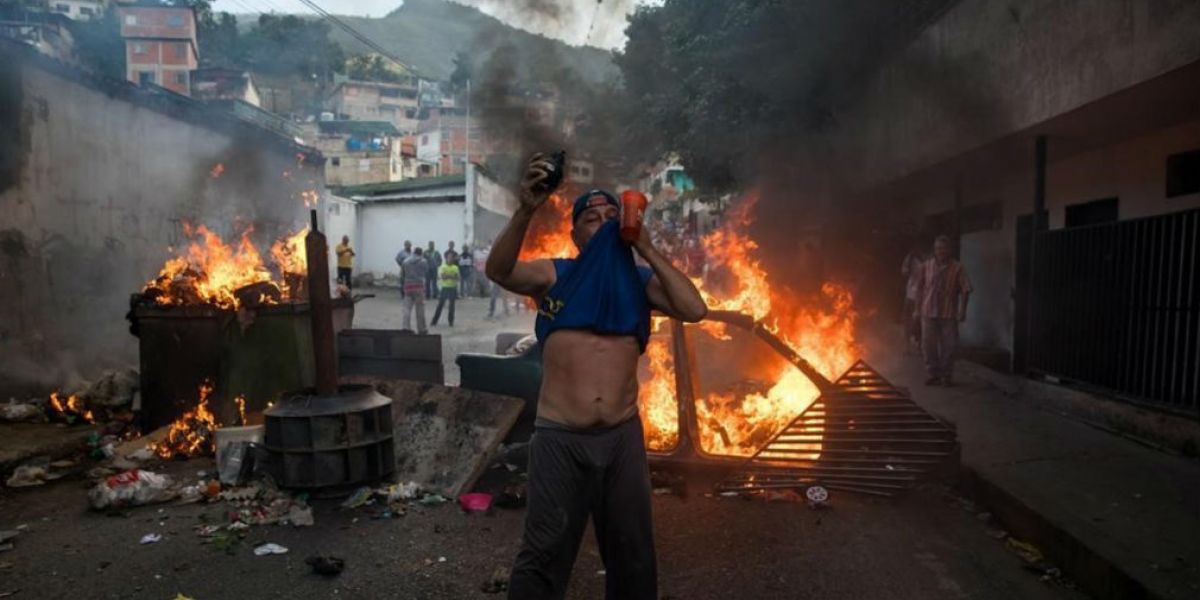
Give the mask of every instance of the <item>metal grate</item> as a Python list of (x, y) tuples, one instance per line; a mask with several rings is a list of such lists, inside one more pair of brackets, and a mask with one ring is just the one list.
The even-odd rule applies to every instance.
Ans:
[(1106, 224), (1037, 233), (1029, 309), (1033, 315), (1028, 351), (1027, 369), (1115, 392), (1117, 396), (1167, 411), (1200, 418), (1200, 209)]
[(915, 404), (907, 393), (894, 386), (863, 361), (858, 361), (811, 405), (747, 460), (738, 474), (717, 485), (718, 491), (751, 492), (775, 489), (800, 488), (817, 485), (832, 489), (884, 496), (891, 496), (912, 486), (923, 476), (937, 469), (957, 455), (958, 445), (954, 431)]

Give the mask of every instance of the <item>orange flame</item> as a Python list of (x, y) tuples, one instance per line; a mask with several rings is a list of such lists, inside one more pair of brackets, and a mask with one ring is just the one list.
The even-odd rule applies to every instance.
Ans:
[[(181, 255), (167, 260), (157, 277), (146, 284), (144, 292), (153, 292), (157, 304), (164, 305), (210, 304), (220, 308), (235, 309), (240, 307), (244, 299), (238, 297), (238, 290), (254, 284), (265, 284), (266, 290), (256, 298), (260, 303), (269, 304), (291, 299), (291, 289), (283, 278), (278, 279), (264, 264), (259, 252), (250, 239), (253, 228), (245, 229), (235, 245), (226, 244), (218, 235), (202, 225), (195, 227), (185, 223), (184, 232), (192, 241)], [(276, 242), (270, 249), (277, 271), (283, 274), (302, 274), (307, 272), (303, 241), (305, 229)]]
[(211, 178), (216, 179), (220, 177), (223, 173), (225, 169), (223, 163), (217, 163), (209, 172)]
[[(856, 354), (854, 330), (857, 317), (849, 291), (834, 283), (825, 283), (818, 294), (805, 296), (777, 292), (769, 283), (767, 272), (755, 255), (758, 246), (746, 231), (751, 222), (750, 213), (758, 197), (751, 195), (727, 213), (725, 226), (707, 235), (702, 241), (709, 263), (710, 277), (693, 280), (710, 309), (739, 311), (765, 323), (767, 327), (829, 378), (835, 378), (852, 365)], [(712, 391), (697, 400), (696, 409), (701, 448), (710, 454), (750, 455), (818, 398), (817, 387), (792, 365), (773, 353), (751, 364), (741, 376), (752, 380), (775, 383), (755, 390)], [(673, 387), (665, 391), (663, 381), (673, 382), (673, 362), (649, 356), (650, 377), (640, 398), (648, 448), (661, 451), (673, 447), (679, 424), (662, 425), (661, 413), (675, 414), (677, 402)], [(722, 343), (732, 340), (723, 323), (707, 322), (698, 329)], [(702, 376), (705, 360), (715, 360), (700, 354), (696, 372)], [(816, 453), (820, 445), (810, 445)]]
[(534, 215), (526, 235), (519, 257), (521, 261), (552, 258), (570, 258), (577, 255), (578, 251), (571, 237), (572, 224), (571, 220), (572, 206), (569, 200), (558, 194), (552, 194), (545, 203)]
[(83, 400), (75, 394), (69, 395), (64, 401), (57, 391), (51, 393), (49, 399), (50, 406), (56, 416), (70, 423), (77, 419), (81, 419), (88, 423), (95, 423), (95, 416), (92, 410), (88, 409)]
[[(708, 234), (702, 241), (708, 263), (708, 277), (692, 279), (710, 309), (742, 312), (760, 322), (832, 380), (851, 366), (856, 356), (855, 325), (857, 317), (850, 292), (835, 283), (824, 283), (816, 294), (799, 295), (778, 290), (770, 284), (768, 274), (757, 254), (758, 246), (748, 233), (757, 194), (750, 194), (726, 213), (724, 226)], [(749, 381), (774, 382), (751, 390), (711, 391), (697, 399), (696, 408), (701, 449), (711, 454), (749, 456), (803, 411), (819, 396), (816, 386), (796, 368), (775, 353), (766, 354), (740, 374)], [(664, 451), (677, 445), (680, 428), (673, 359), (665, 339), (654, 337), (647, 347), (639, 401), (648, 449)], [(574, 257), (578, 253), (571, 238), (570, 203), (556, 194), (533, 217), (519, 259)], [(703, 322), (697, 329), (723, 345), (734, 340), (723, 322)], [(700, 367), (717, 357), (699, 355)], [(653, 331), (658, 331), (664, 320), (655, 318)], [(811, 445), (815, 457), (821, 446)]]
[(205, 381), (198, 389), (199, 399), (195, 409), (187, 412), (171, 424), (165, 438), (156, 445), (154, 449), (157, 455), (165, 460), (180, 456), (186, 457), (211, 454), (215, 452), (214, 433), (218, 426), (214, 416), (208, 407), (208, 400), (213, 390), (211, 383)]

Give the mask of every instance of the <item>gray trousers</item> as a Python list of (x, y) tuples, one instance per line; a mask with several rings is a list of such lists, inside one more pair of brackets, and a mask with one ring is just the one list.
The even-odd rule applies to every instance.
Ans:
[(424, 311), (425, 305), (425, 299), (423, 290), (415, 293), (404, 293), (402, 307), (403, 314), (402, 319), (402, 329), (412, 330), (412, 315), (415, 310), (417, 322), (417, 333), (422, 334), (427, 333), (427, 328)]
[(958, 320), (951, 318), (931, 318), (921, 317), (921, 344), (928, 373), (932, 377), (950, 379), (953, 374), (953, 365), (958, 342)]
[(651, 519), (651, 486), (640, 418), (636, 416), (620, 424), (600, 430), (575, 430), (543, 421), (536, 424), (529, 450), (527, 509), (522, 545), (511, 574), (508, 599), (515, 600), (563, 599), (589, 515), (592, 519), (600, 554), (606, 570), (606, 599), (611, 600), (657, 600), (656, 564)]

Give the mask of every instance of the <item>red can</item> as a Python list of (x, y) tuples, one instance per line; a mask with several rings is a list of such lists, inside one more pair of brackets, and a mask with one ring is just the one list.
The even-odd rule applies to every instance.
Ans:
[(644, 214), (648, 201), (645, 195), (635, 190), (627, 190), (621, 193), (621, 203), (622, 207), (620, 229), (620, 237), (627, 242), (634, 242), (640, 237)]

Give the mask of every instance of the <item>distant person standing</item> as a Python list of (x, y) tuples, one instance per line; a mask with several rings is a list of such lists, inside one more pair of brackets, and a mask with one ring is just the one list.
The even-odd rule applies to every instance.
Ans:
[(401, 289), (400, 296), (404, 295), (403, 289), (404, 279), (404, 260), (408, 260), (408, 257), (413, 256), (413, 242), (408, 240), (404, 240), (404, 246), (400, 252), (396, 252), (396, 264), (400, 266), (400, 277)]
[(946, 235), (936, 237), (932, 258), (921, 263), (917, 291), (918, 308), (917, 312), (921, 320), (921, 341), (929, 377), (925, 385), (953, 385), (953, 366), (958, 340), (958, 324), (966, 319), (969, 296), (972, 288), (964, 268), (951, 254), (951, 241)]
[(462, 280), (461, 284), (462, 296), (465, 298), (474, 295), (474, 274), (474, 256), (469, 246), (464, 245), (462, 251), (458, 257), (458, 263)]
[(428, 248), (424, 253), (425, 257), (429, 264), (429, 269), (426, 279), (426, 295), (429, 300), (437, 297), (437, 289), (438, 269), (443, 263), (443, 256), (436, 250), (434, 241), (429, 241)]
[(449, 260), (452, 256), (455, 260), (456, 264), (459, 257), (459, 253), (455, 249), (455, 245), (453, 241), (449, 241), (447, 246), (447, 250), (443, 253), (443, 261)]
[(921, 348), (921, 326), (917, 303), (920, 284), (921, 266), (926, 259), (924, 252), (915, 243), (913, 249), (904, 257), (901, 267), (901, 273), (904, 279), (904, 301), (901, 315), (905, 326), (906, 337), (910, 347)]
[(348, 288), (352, 288), (351, 278), (352, 274), (353, 260), (355, 253), (350, 245), (350, 241), (348, 235), (343, 235), (341, 242), (335, 249), (337, 260), (337, 280)]
[(428, 263), (422, 255), (422, 249), (418, 247), (404, 260), (401, 271), (401, 280), (403, 299), (403, 309), (402, 329), (412, 331), (412, 314), (415, 310), (417, 321), (417, 333), (426, 335), (427, 329), (424, 312), (425, 300), (425, 280), (428, 269)]
[(460, 280), (460, 273), (459, 268), (456, 264), (457, 258), (445, 262), (438, 268), (439, 299), (430, 325), (436, 326), (442, 313), (443, 307), (449, 300), (449, 306), (447, 318), (447, 322), (450, 327), (454, 327), (455, 304), (457, 297)]

